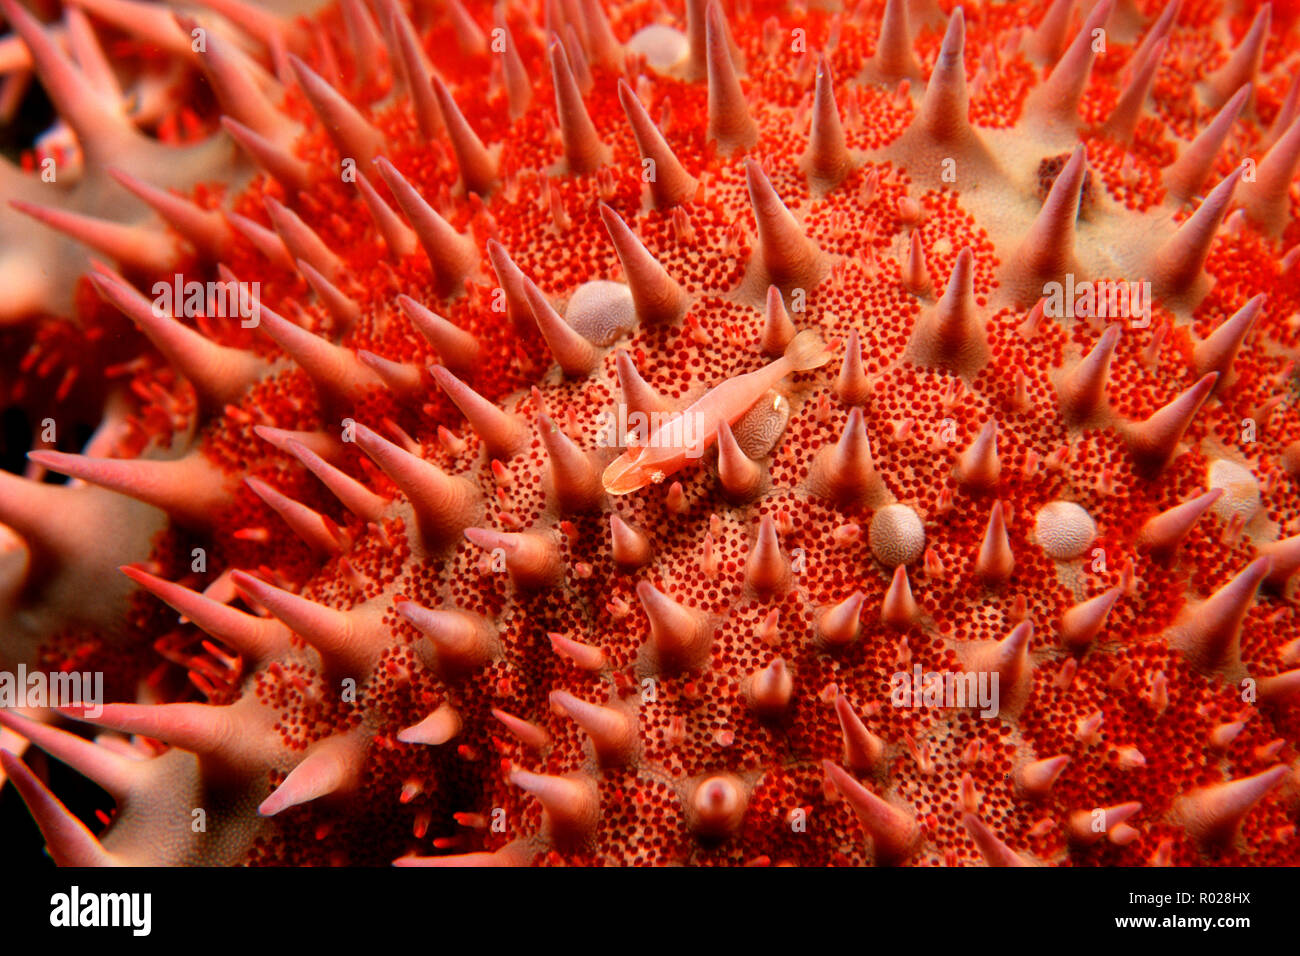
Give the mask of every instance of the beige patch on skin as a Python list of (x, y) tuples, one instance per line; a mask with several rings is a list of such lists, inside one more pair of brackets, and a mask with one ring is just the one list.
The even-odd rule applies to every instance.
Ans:
[(1226, 459), (1219, 459), (1211, 462), (1207, 469), (1206, 490), (1221, 488), (1225, 492), (1211, 508), (1221, 520), (1229, 521), (1235, 518), (1248, 522), (1257, 514), (1262, 503), (1258, 481), (1250, 470), (1239, 463)]

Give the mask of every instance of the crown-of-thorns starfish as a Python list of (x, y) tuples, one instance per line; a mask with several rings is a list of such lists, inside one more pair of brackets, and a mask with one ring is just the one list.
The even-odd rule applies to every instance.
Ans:
[[(1300, 790), (1300, 577), (1300, 291), (1300, 95), (1294, 10), (1262, 5), (1115, 0), (996, 4), (895, 0), (799, 5), (771, 0), (509, 0), (498, 5), (345, 0), (289, 14), (238, 0), (182, 8), (136, 0), (78, 0), (45, 24), (13, 0), (0, 0), (0, 121), (13, 121), (27, 79), (38, 79), (58, 115), (49, 131), (0, 171), (0, 352), (14, 471), (0, 474), (0, 672), (106, 673), (107, 701), (0, 689), (0, 758), (59, 864), (745, 864), (1296, 864)], [(78, 820), (21, 757), (30, 744), (77, 770), (109, 795), (99, 824)], [(995, 695), (947, 697), (955, 682)]]

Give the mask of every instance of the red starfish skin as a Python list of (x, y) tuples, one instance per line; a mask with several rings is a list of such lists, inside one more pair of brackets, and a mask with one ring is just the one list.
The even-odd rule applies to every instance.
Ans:
[[(510, 0), (493, 21), (485, 4), (345, 0), (312, 10), (216, 2), (195, 12), (86, 0), (47, 24), (0, 0), (13, 33), (0, 41), (4, 74), (32, 73), (49, 94), (59, 125), (0, 175), (0, 271), (15, 293), (0, 314), (9, 459), (28, 452), (25, 474), (0, 473), (0, 674), (102, 672), (108, 702), (0, 696), (2, 764), (59, 864), (188, 865), (1297, 865), (1300, 810), (1300, 423), (1294, 413), (1300, 340), (1300, 94), (1295, 3), (1133, 0), (1036, 3)], [(111, 799), (87, 828), (21, 760), (30, 743), (97, 782)], [(688, 409), (708, 426), (690, 452), (660, 451)], [(944, 699), (962, 674), (991, 700)]]

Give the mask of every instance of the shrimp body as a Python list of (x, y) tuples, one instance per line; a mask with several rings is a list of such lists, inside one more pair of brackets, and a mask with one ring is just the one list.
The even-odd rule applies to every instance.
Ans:
[[(823, 364), (827, 358), (815, 333), (805, 332), (798, 336), (784, 355), (761, 369), (721, 382), (684, 410), (672, 416), (650, 435), (645, 445), (628, 450), (607, 467), (601, 479), (609, 494), (627, 494), (653, 483), (657, 483), (684, 467), (688, 459), (698, 459), (714, 444), (721, 424), (734, 424), (770, 389), (791, 372)], [(809, 359), (810, 342), (815, 344), (817, 352)]]

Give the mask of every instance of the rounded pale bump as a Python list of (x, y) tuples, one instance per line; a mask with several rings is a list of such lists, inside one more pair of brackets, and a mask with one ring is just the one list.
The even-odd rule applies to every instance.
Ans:
[(595, 280), (581, 284), (569, 299), (564, 315), (566, 322), (585, 339), (598, 346), (608, 346), (634, 329), (636, 325), (636, 314), (630, 289), (625, 284), (604, 280)]
[(1249, 469), (1229, 459), (1216, 459), (1207, 468), (1206, 490), (1222, 489), (1223, 493), (1212, 506), (1213, 511), (1221, 520), (1247, 522), (1260, 510), (1261, 496), (1258, 480)]
[(689, 55), (689, 45), (685, 35), (672, 27), (661, 24), (653, 24), (642, 29), (632, 36), (626, 45), (627, 51), (644, 57), (648, 66), (656, 72), (666, 73), (685, 61)]
[(1058, 561), (1074, 560), (1084, 554), (1096, 538), (1096, 526), (1091, 516), (1081, 507), (1073, 502), (1053, 501), (1043, 506), (1037, 513), (1035, 528), (1038, 543), (1047, 556)]
[(902, 504), (891, 504), (878, 509), (872, 517), (869, 528), (869, 542), (872, 552), (880, 563), (890, 568), (910, 564), (918, 560), (924, 551), (926, 539), (923, 523), (914, 510)]

